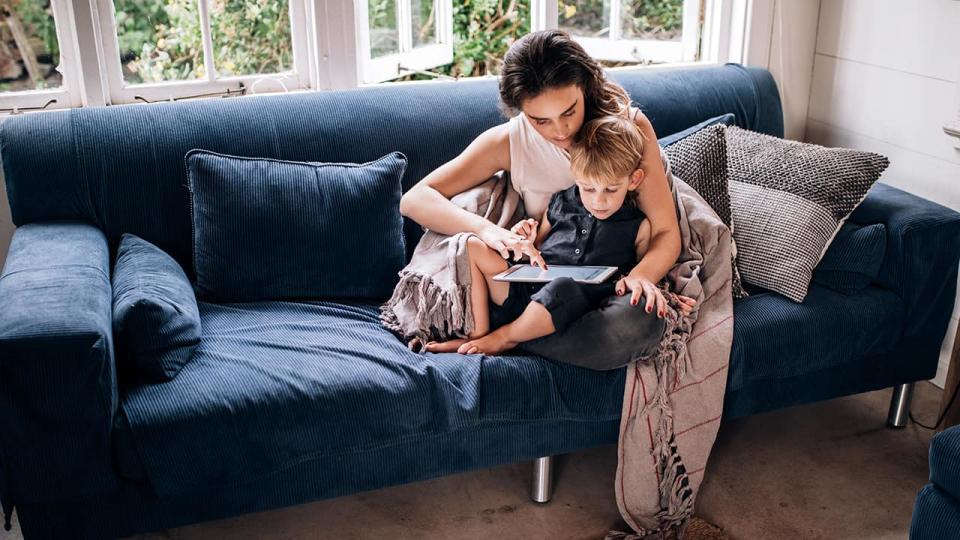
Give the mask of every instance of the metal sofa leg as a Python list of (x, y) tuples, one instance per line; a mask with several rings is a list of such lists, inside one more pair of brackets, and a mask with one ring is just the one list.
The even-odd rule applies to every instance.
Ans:
[(540, 503), (545, 503), (549, 502), (552, 496), (552, 489), (553, 485), (552, 478), (552, 474), (553, 456), (549, 456), (536, 459), (533, 463), (532, 485), (530, 495), (533, 501)]
[(887, 423), (889, 427), (901, 428), (906, 426), (908, 420), (912, 395), (914, 387), (914, 383), (909, 383), (895, 386), (893, 391)]

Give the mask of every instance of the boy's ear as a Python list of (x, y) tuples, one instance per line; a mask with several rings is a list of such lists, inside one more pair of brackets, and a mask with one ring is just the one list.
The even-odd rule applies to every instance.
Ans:
[(633, 190), (638, 188), (642, 184), (644, 177), (645, 173), (642, 169), (638, 168), (631, 173), (629, 185), (629, 189)]

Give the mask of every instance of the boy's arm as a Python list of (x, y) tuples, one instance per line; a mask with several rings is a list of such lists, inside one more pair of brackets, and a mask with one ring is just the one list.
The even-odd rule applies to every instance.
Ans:
[(548, 219), (547, 215), (547, 211), (545, 210), (539, 222), (538, 230), (537, 231), (537, 235), (534, 241), (534, 246), (539, 249), (540, 245), (549, 233), (551, 229), (551, 225)]

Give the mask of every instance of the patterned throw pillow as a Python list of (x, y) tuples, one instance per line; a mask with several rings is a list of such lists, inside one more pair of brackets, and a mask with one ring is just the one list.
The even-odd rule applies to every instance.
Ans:
[[(696, 190), (718, 215), (725, 225), (732, 230), (731, 207), (728, 186), (727, 150), (724, 132), (725, 125), (716, 124), (704, 128), (688, 136), (666, 146), (664, 150), (670, 163), (672, 173)], [(743, 289), (736, 262), (737, 249), (734, 241), (732, 248), (733, 257), (731, 261), (733, 273), (732, 287), (734, 299), (746, 298), (749, 294)]]
[(737, 263), (744, 280), (800, 302), (805, 298), (815, 268), (841, 226), (889, 164), (887, 157), (873, 153), (841, 148), (827, 148), (817, 145), (785, 140), (731, 126), (726, 133), (730, 196), (733, 221), (737, 224), (733, 233), (738, 249)]

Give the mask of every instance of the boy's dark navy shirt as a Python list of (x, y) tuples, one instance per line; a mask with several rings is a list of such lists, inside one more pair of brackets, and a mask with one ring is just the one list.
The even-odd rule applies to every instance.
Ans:
[(579, 195), (578, 186), (574, 185), (566, 190), (555, 193), (550, 200), (547, 212), (547, 218), (551, 226), (551, 230), (540, 246), (540, 251), (547, 264), (576, 265), (617, 266), (620, 274), (627, 274), (637, 263), (635, 243), (639, 228), (646, 215), (630, 200), (626, 200), (619, 210), (605, 220), (596, 219), (583, 205)]

